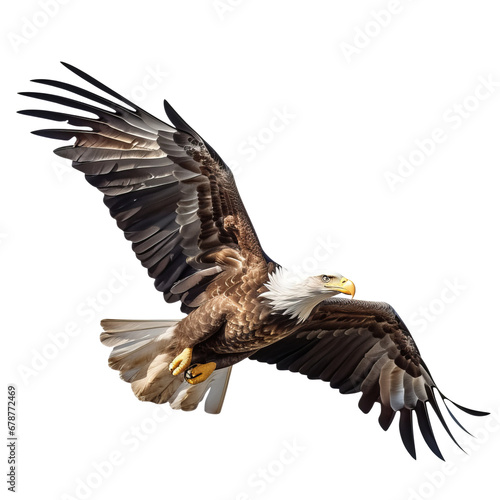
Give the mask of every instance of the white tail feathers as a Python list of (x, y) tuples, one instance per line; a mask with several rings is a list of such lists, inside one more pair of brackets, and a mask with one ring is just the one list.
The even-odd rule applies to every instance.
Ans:
[(109, 367), (120, 371), (120, 375), (123, 380), (130, 383), (135, 394), (141, 401), (150, 401), (159, 404), (169, 402), (173, 408), (187, 411), (194, 410), (203, 399), (207, 391), (211, 388), (205, 404), (205, 410), (209, 413), (219, 413), (222, 406), (231, 370), (230, 367), (214, 371), (206, 381), (195, 385), (185, 382), (182, 375), (173, 376), (169, 370), (169, 365), (177, 353), (177, 341), (175, 337), (175, 328), (178, 321), (116, 320), (104, 320), (100, 323), (104, 330), (100, 338), (103, 344), (113, 348), (109, 358)]
[(213, 372), (206, 381), (193, 386), (184, 380), (173, 396), (169, 399), (170, 404), (173, 409), (180, 409), (186, 411), (194, 410), (203, 399), (208, 390), (211, 389), (206, 399), (204, 408), (207, 413), (214, 414), (220, 413), (224, 399), (232, 367), (227, 367)]

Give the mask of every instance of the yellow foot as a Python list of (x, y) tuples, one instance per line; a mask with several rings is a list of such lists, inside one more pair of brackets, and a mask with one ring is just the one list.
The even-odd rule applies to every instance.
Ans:
[(181, 373), (188, 368), (191, 362), (193, 348), (186, 348), (177, 356), (176, 356), (169, 366), (169, 369), (172, 373), (175, 376)]
[(193, 385), (200, 383), (206, 380), (212, 373), (216, 367), (216, 363), (212, 362), (202, 364), (195, 364), (190, 367), (185, 373), (184, 377), (187, 382)]

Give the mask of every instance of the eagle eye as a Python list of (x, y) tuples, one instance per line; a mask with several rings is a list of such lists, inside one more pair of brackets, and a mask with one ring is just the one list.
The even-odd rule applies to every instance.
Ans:
[(330, 277), (326, 275), (323, 275), (322, 277), (322, 281), (325, 283), (329, 282), (330, 281)]

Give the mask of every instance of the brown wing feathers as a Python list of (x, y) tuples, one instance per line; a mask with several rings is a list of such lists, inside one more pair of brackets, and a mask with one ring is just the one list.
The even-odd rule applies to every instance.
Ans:
[[(319, 305), (300, 329), (291, 335), (254, 353), (250, 358), (276, 365), (278, 369), (301, 373), (311, 379), (321, 379), (346, 394), (362, 392), (358, 407), (367, 414), (377, 401), (380, 405), (379, 423), (385, 431), (389, 428), (397, 412), (400, 412), (399, 428), (402, 440), (409, 453), (416, 458), (413, 430), (413, 412), (416, 416), (419, 428), (428, 446), (439, 458), (443, 458), (436, 441), (429, 418), (427, 404), (431, 405), (450, 437), (457, 444), (438, 406), (435, 391), (445, 398), (438, 390), (407, 328), (392, 308), (386, 304), (333, 298)], [(478, 416), (487, 414), (457, 406), (464, 411)]]
[[(36, 110), (20, 111), (24, 114), (67, 123), (76, 128), (40, 130), (33, 133), (46, 137), (65, 140), (75, 137), (75, 145), (59, 148), (55, 151), (58, 155), (72, 160), (74, 168), (85, 173), (86, 179), (104, 194), (104, 202), (132, 245), (134, 251), (168, 302), (182, 301), (181, 310), (188, 312), (199, 305), (206, 289), (218, 276), (224, 266), (229, 267), (242, 258), (240, 251), (245, 248), (260, 251), (257, 237), (253, 231), (246, 232), (243, 239), (238, 232), (223, 223), (230, 216), (246, 227), (252, 227), (238, 193), (231, 173), (212, 148), (165, 102), (165, 108), (171, 120), (179, 129), (164, 123), (88, 75), (65, 63), (68, 69), (118, 101), (114, 101), (73, 85), (52, 80), (33, 80), (37, 83), (62, 90), (89, 100), (92, 104), (49, 93), (25, 92), (21, 94), (89, 113), (92, 117), (54, 111)], [(228, 249), (233, 249), (232, 260), (223, 261)], [(173, 291), (174, 284), (183, 281), (184, 285)]]

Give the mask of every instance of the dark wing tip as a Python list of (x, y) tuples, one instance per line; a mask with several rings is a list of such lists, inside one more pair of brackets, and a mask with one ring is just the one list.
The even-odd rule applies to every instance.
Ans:
[(426, 390), (428, 397), (428, 401), (431, 406), (438, 417), (442, 425), (446, 431), (449, 436), (458, 447), (464, 452), (465, 451), (460, 445), (455, 438), (449, 428), (445, 420), (439, 407), (435, 396), (432, 388), (426, 385)]
[(473, 416), (486, 416), (491, 413), (471, 409), (464, 407), (456, 403), (445, 396), (442, 392), (437, 389), (440, 395), (449, 414), (455, 423), (465, 432), (471, 436), (474, 437), (460, 422), (452, 412), (449, 407), (446, 401), (448, 401), (461, 410)]
[(43, 133), (46, 131), (42, 130), (34, 130), (36, 131), (31, 131), (31, 134), (38, 136), (45, 137), (47, 136)]
[(395, 416), (395, 412), (390, 406), (382, 404), (380, 413), (378, 421), (383, 430), (386, 431), (388, 430)]
[(450, 402), (455, 406), (466, 413), (467, 413), (474, 416), (486, 416), (490, 415), (490, 412), (485, 412), (477, 410), (470, 409), (466, 407), (460, 405), (456, 403), (444, 395), (440, 390), (436, 388), (438, 391), (443, 400), (446, 400)]
[(79, 76), (85, 75), (84, 76), (84, 77), (88, 77), (90, 75), (88, 75), (74, 66), (68, 63), (61, 61), (60, 62), (61, 64), (68, 69)]
[(439, 448), (436, 440), (434, 434), (429, 417), (426, 405), (423, 401), (419, 400), (414, 410), (417, 416), (417, 420), (420, 430), (425, 441), (428, 446), (435, 455), (439, 458), (444, 461), (444, 458)]
[(168, 101), (164, 99), (164, 108), (166, 113), (168, 117), (176, 128), (180, 130), (188, 133), (192, 135), (197, 138), (199, 138), (199, 136), (187, 123), (176, 111)]
[(487, 416), (491, 414), (488, 412), (481, 411), (470, 409), (466, 407), (462, 406), (447, 398), (444, 398), (449, 401), (455, 406), (464, 412), (469, 414), (473, 416), (479, 416), (477, 417)]
[(70, 130), (50, 129), (43, 129), (37, 130), (31, 132), (32, 134), (43, 137), (48, 138), (62, 140), (68, 140), (75, 136), (75, 131)]
[(23, 115), (25, 115), (40, 118), (49, 119), (55, 121), (68, 121), (69, 116), (64, 114), (50, 111), (34, 109), (26, 109), (24, 110), (20, 110), (16, 112)]
[(69, 70), (74, 73), (78, 76), (87, 81), (95, 85), (96, 83), (104, 87), (104, 85), (100, 84), (97, 80), (89, 75), (83, 71), (68, 63), (62, 62), (61, 60), (61, 64)]
[(174, 127), (181, 131), (185, 132), (191, 135), (195, 138), (202, 141), (207, 149), (211, 155), (219, 164), (222, 167), (229, 171), (229, 168), (214, 149), (179, 115), (168, 101), (164, 99), (164, 108), (167, 115)]
[(413, 459), (417, 460), (414, 438), (413, 425), (413, 421), (412, 417), (413, 413), (411, 409), (403, 408), (400, 412), (399, 429), (401, 438), (406, 449)]
[(95, 87), (119, 100), (120, 101), (128, 105), (137, 112), (141, 111), (147, 113), (143, 110), (134, 103), (102, 83), (100, 81), (81, 70), (70, 64), (61, 61), (61, 64), (75, 74)]

